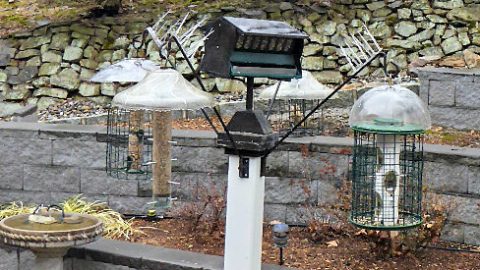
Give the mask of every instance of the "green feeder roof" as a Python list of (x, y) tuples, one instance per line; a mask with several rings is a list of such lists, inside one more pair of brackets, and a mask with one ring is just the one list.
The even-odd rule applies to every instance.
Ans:
[(425, 104), (415, 93), (410, 90), (399, 85), (383, 85), (370, 90), (360, 97), (355, 103), (350, 113), (349, 124), (355, 130), (375, 133), (390, 134), (410, 134), (421, 133), (431, 127), (430, 115)]

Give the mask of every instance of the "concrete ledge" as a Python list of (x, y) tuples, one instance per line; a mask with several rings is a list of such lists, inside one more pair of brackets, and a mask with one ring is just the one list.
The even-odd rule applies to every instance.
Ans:
[[(84, 264), (93, 264), (98, 263), (103, 267), (97, 269), (125, 269), (126, 266), (133, 269), (152, 270), (219, 270), (223, 269), (223, 257), (165, 248), (114, 240), (100, 239), (99, 241), (80, 247), (71, 249), (66, 257), (73, 260), (69, 263), (72, 270), (91, 269), (84, 267)], [(261, 270), (279, 270), (296, 269), (274, 265), (264, 264)], [(104, 264), (122, 266), (125, 268), (107, 268)]]

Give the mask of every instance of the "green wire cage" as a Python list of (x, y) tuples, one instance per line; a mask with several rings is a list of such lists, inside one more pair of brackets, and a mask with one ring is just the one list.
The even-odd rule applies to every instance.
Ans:
[(350, 125), (354, 131), (354, 142), (352, 170), (352, 196), (350, 222), (359, 227), (368, 229), (381, 230), (401, 230), (418, 226), (422, 223), (422, 186), (423, 164), (423, 134), (430, 126), (430, 117), (425, 105), (413, 92), (408, 89), (396, 85), (377, 87), (364, 94), (354, 105), (350, 115)]

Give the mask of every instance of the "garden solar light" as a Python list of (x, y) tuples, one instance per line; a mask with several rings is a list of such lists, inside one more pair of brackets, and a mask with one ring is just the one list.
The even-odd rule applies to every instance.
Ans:
[(370, 90), (360, 97), (355, 103), (351, 111), (349, 122), (354, 134), (352, 197), (352, 208), (349, 220), (355, 225), (363, 228), (379, 230), (398, 230), (415, 227), (422, 223), (421, 207), (422, 195), (423, 149), (423, 133), (431, 127), (430, 117), (426, 106), (415, 93), (406, 88), (396, 85), (384, 85)]
[(283, 248), (287, 247), (288, 240), (289, 226), (286, 224), (281, 223), (279, 224), (274, 224), (272, 227), (272, 234), (274, 245), (278, 248), (280, 253), (279, 256), (279, 264), (282, 266), (284, 262), (283, 257)]

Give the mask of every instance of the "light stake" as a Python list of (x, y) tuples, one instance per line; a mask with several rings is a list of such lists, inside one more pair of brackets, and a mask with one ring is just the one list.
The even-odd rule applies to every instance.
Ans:
[(284, 264), (283, 253), (283, 248), (287, 247), (288, 239), (289, 227), (287, 224), (279, 223), (281, 224), (277, 224), (273, 225), (272, 229), (272, 233), (274, 245), (278, 248), (279, 248), (279, 265), (283, 265)]

